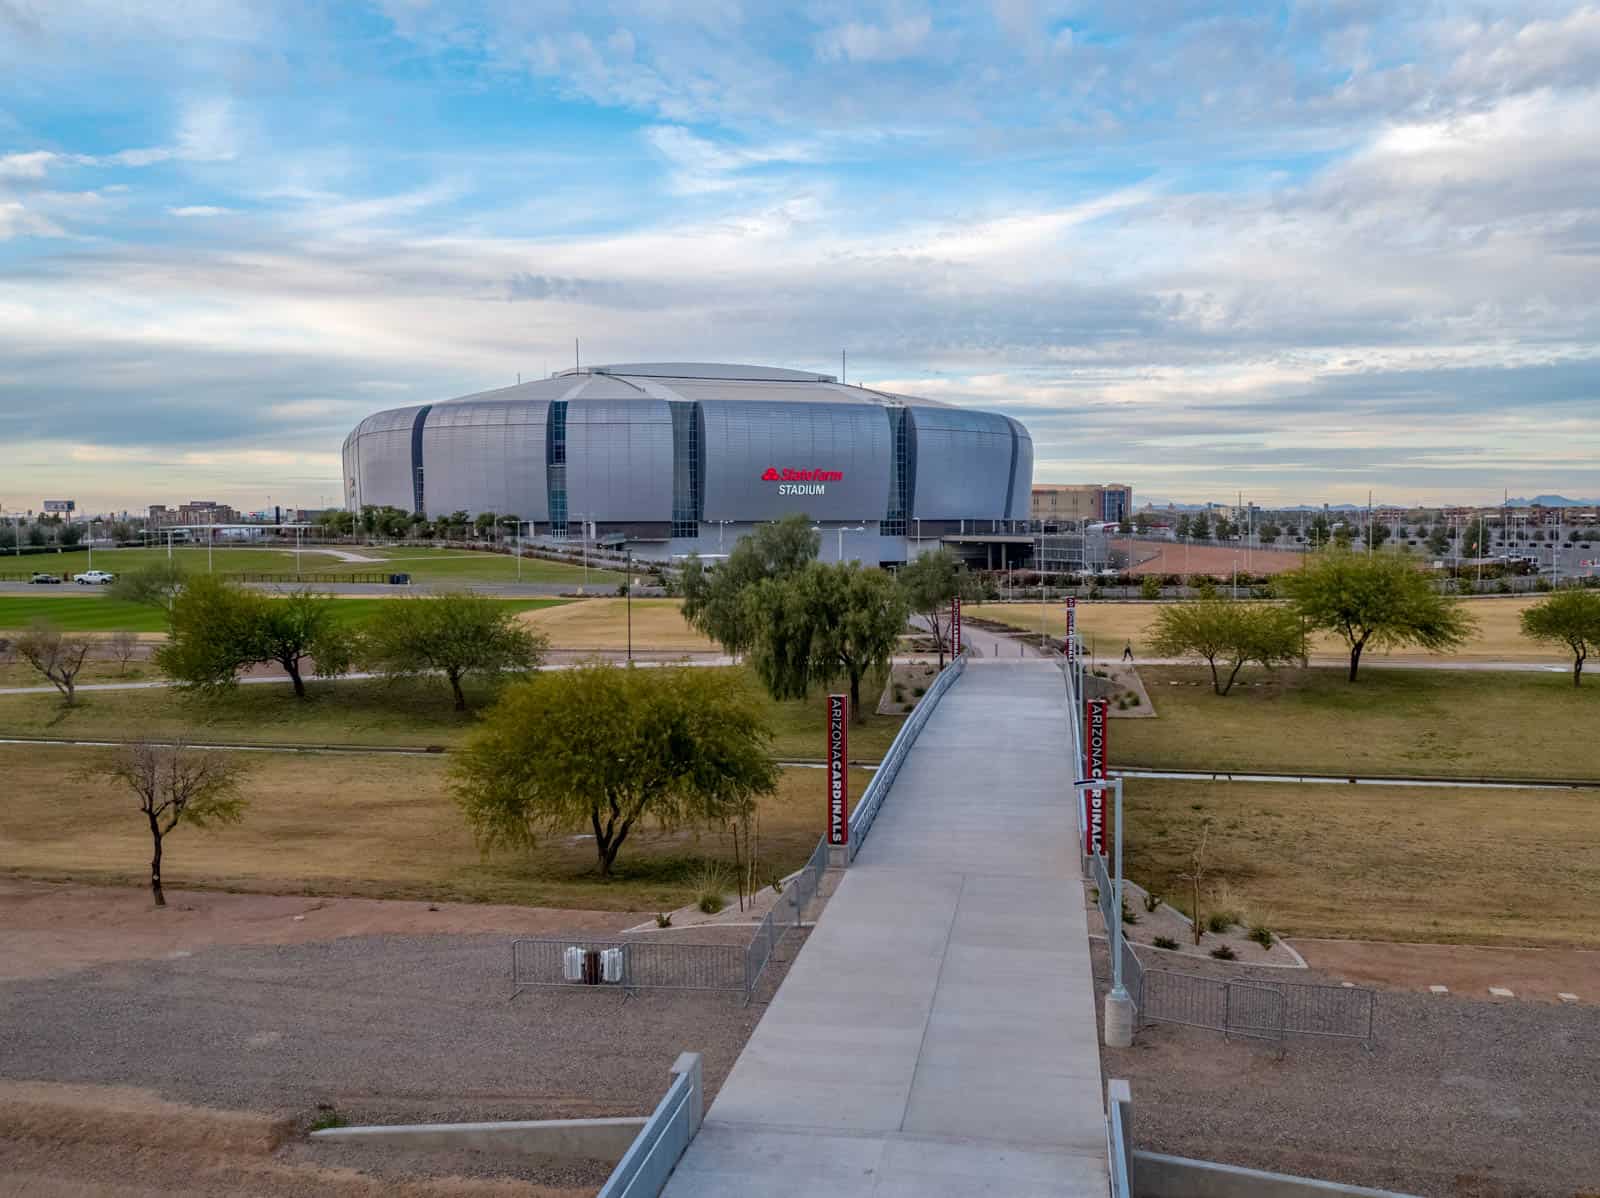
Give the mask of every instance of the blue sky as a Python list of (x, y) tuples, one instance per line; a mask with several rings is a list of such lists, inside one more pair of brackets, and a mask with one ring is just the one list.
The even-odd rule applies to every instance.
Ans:
[(338, 444), (358, 418), (381, 407), (462, 394), (568, 365), (578, 336), (587, 362), (705, 358), (832, 370), (848, 347), (852, 379), (1008, 411), (1034, 430), (1038, 481), (1128, 480), (1145, 496), (1207, 498), (1458, 501), (1543, 492), (1600, 495), (1600, 7), (1568, 4), (1092, 5), (1014, 0), (957, 4), (631, 0), (627, 3), (197, 0), (145, 7), (120, 0), (0, 0), (0, 502), (7, 510), (68, 494), (95, 509), (199, 497), (312, 504), (339, 494)]

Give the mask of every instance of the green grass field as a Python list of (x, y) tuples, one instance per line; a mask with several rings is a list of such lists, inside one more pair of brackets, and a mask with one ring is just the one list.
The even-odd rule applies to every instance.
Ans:
[[(441, 679), (421, 679), (388, 683), (378, 680), (310, 681), (306, 700), (296, 700), (287, 684), (246, 685), (215, 699), (188, 697), (168, 689), (82, 692), (75, 707), (63, 708), (55, 694), (0, 695), (0, 735), (119, 739), (147, 735), (206, 741), (281, 744), (325, 744), (420, 747), (457, 745), (471, 731), (483, 706), (492, 701), (493, 691), (484, 684), (468, 684), (468, 697), (475, 710), (462, 714), (452, 711), (448, 689)], [(787, 760), (820, 760), (823, 756), (825, 688), (820, 688), (807, 699), (770, 703), (774, 755)], [(879, 761), (902, 722), (902, 717), (871, 714), (864, 724), (851, 726), (851, 751), (855, 760)], [(49, 685), (41, 679), (23, 685)]]
[(1251, 921), (1294, 936), (1600, 948), (1600, 858), (1591, 847), (1600, 841), (1600, 793), (1587, 791), (1481, 790), (1239, 782), (1228, 784), (1130, 778), (1126, 790), (1127, 875), (1189, 912), (1192, 892), (1179, 876), (1188, 870), (1202, 824), (1208, 823), (1209, 881), (1202, 888), (1202, 913), (1232, 907)]
[[(454, 549), (411, 547), (378, 548), (355, 545), (340, 547), (343, 551), (378, 560), (352, 562), (306, 548), (299, 556), (299, 573), (319, 575), (333, 581), (355, 574), (407, 572), (419, 583), (514, 583), (517, 579), (516, 559), (508, 555)], [(291, 573), (297, 570), (294, 550), (228, 546), (207, 551), (206, 547), (173, 547), (172, 558), (186, 571), (228, 573)], [(586, 574), (581, 566), (527, 557), (522, 559), (522, 582), (582, 586)], [(168, 560), (166, 548), (94, 550), (92, 567), (117, 573)], [(90, 568), (87, 554), (28, 556), (17, 566), (0, 558), (0, 572), (30, 571), (81, 572)], [(612, 591), (622, 580), (622, 574), (591, 567), (587, 578), (590, 589)]]
[[(241, 824), (215, 829), (181, 828), (167, 841), (163, 874), (167, 886), (287, 893), (495, 902), (647, 912), (675, 909), (693, 900), (692, 876), (706, 859), (731, 861), (731, 840), (722, 830), (639, 828), (624, 845), (612, 880), (599, 879), (592, 842), (577, 834), (549, 837), (533, 851), (480, 854), (447, 791), (445, 759), (355, 754), (249, 754), (244, 794), (250, 805)], [(137, 885), (148, 882), (149, 839), (131, 795), (80, 773), (84, 766), (106, 757), (106, 751), (0, 745), (0, 764), (10, 784), (0, 790), (0, 871), (11, 876)], [(778, 792), (760, 804), (761, 882), (803, 865), (825, 824), (825, 771), (794, 768), (783, 772)], [(857, 770), (850, 783), (858, 794), (868, 777)]]
[(1352, 685), (1335, 669), (1247, 671), (1228, 697), (1213, 695), (1207, 671), (1196, 667), (1143, 667), (1140, 671), (1159, 719), (1116, 719), (1111, 728), (1112, 763), (1160, 768), (1349, 774), (1600, 778), (1600, 754), (1594, 735), (1600, 724), (1600, 684), (1574, 688), (1565, 673), (1417, 670), (1371, 670)]
[[(80, 594), (74, 593), (44, 596), (0, 596), (0, 630), (15, 631), (23, 629), (37, 619), (47, 620), (70, 632), (108, 632), (122, 630), (144, 633), (163, 633), (166, 627), (164, 614), (152, 607), (115, 600), (98, 593)], [(340, 620), (348, 624), (363, 622), (381, 613), (393, 599), (351, 597), (339, 599), (334, 610)], [(562, 599), (514, 599), (497, 601), (513, 612), (534, 611), (567, 603)]]

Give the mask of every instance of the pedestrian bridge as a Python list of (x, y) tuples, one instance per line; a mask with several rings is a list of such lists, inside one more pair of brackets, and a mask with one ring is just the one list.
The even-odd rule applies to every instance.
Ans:
[(663, 1192), (670, 1198), (729, 1198), (771, 1193), (852, 1198), (966, 1198), (985, 1193), (1017, 1198), (1107, 1195), (1107, 1144), (1095, 1009), (1072, 785), (1076, 771), (1062, 669), (1043, 659), (973, 659), (934, 709), (883, 802), (883, 808)]

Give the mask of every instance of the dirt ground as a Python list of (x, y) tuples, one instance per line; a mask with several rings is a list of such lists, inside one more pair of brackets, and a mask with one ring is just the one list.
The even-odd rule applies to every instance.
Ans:
[[(1375, 1042), (1370, 1052), (1355, 1041), (1290, 1038), (1282, 1047), (1224, 1037), (1218, 1032), (1169, 1024), (1143, 1027), (1130, 1050), (1101, 1049), (1103, 1074), (1131, 1082), (1134, 1138), (1141, 1149), (1437, 1198), (1582, 1198), (1593, 1195), (1600, 1175), (1600, 1109), (1589, 1098), (1600, 1090), (1600, 1056), (1593, 1008), (1533, 1003), (1475, 1001), (1464, 997), (1382, 993), (1375, 1012)], [(1337, 975), (1255, 971), (1271, 981), (1337, 982)], [(1106, 974), (1104, 945), (1094, 945), (1097, 973)]]
[(143, 889), (86, 886), (0, 878), (0, 982), (50, 976), (108, 962), (178, 958), (219, 946), (296, 944), (354, 935), (511, 933), (537, 936), (555, 931), (609, 933), (639, 922), (640, 914), (484, 904), (441, 903), (167, 890), (168, 907), (156, 911)]
[(1110, 548), (1126, 555), (1132, 564), (1127, 572), (1139, 576), (1150, 574), (1230, 574), (1237, 568), (1240, 573), (1275, 574), (1299, 568), (1304, 554), (1296, 550), (1250, 549), (1248, 555), (1243, 547), (1190, 545), (1129, 540), (1113, 540)]
[(1567, 949), (1513, 948), (1295, 938), (1292, 943), (1312, 968), (1358, 984), (1424, 992), (1432, 985), (1444, 985), (1454, 994), (1488, 1000), (1489, 986), (1512, 989), (1516, 1001), (1557, 1002), (1559, 993), (1576, 994), (1581, 1004), (1600, 1005), (1600, 951)]
[[(526, 992), (508, 1002), (510, 946), (516, 935), (609, 932), (639, 920), (637, 915), (501, 907), (173, 892), (167, 910), (157, 912), (140, 890), (4, 882), (0, 895), (0, 1194), (208, 1198), (225, 1195), (439, 1198), (572, 1198), (593, 1193), (608, 1170), (591, 1162), (543, 1162), (473, 1153), (392, 1155), (306, 1141), (300, 1134), (315, 1119), (332, 1114), (347, 1123), (563, 1118), (647, 1113), (660, 1098), (679, 1051), (702, 1052), (709, 1098), (715, 1094), (804, 938), (798, 931), (784, 939), (751, 1004), (727, 994)], [(749, 937), (748, 929), (728, 927), (714, 933)]]

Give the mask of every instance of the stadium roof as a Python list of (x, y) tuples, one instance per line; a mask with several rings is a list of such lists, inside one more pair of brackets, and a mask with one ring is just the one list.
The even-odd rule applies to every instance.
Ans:
[(648, 399), (671, 401), (733, 401), (874, 404), (885, 406), (948, 407), (937, 401), (839, 383), (834, 375), (751, 365), (691, 362), (606, 364), (561, 371), (547, 378), (447, 400), (443, 403), (487, 403), (539, 400), (591, 400)]

